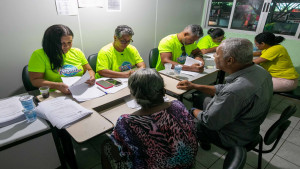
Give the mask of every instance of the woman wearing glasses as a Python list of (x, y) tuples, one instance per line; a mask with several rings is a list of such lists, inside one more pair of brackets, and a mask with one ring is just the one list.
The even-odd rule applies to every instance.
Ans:
[(126, 25), (120, 25), (115, 29), (114, 42), (107, 45), (102, 48), (99, 52), (97, 57), (96, 70), (96, 78), (104, 77), (119, 78), (128, 78), (134, 71), (131, 69), (138, 68), (145, 68), (146, 66), (144, 62), (136, 48), (129, 43), (133, 42), (132, 37), (134, 34), (133, 29)]
[(223, 29), (219, 28), (212, 28), (207, 31), (208, 35), (207, 35), (200, 40), (197, 45), (200, 50), (201, 50), (202, 54), (211, 53), (216, 52), (216, 49), (225, 38)]
[(29, 61), (28, 68), (31, 83), (36, 87), (48, 86), (52, 89), (58, 90), (66, 94), (70, 94), (70, 92), (67, 85), (62, 82), (61, 77), (82, 76), (84, 72), (88, 71), (90, 75), (90, 79), (86, 83), (91, 85), (95, 84), (95, 74), (88, 62), (83, 53), (80, 49), (72, 47), (73, 37), (73, 33), (70, 28), (64, 25), (52, 25), (45, 31), (42, 42), (42, 48), (34, 51)]

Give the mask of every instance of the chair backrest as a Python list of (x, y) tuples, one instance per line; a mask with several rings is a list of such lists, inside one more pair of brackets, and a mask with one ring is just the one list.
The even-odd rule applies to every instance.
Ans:
[(246, 162), (247, 154), (247, 152), (245, 148), (241, 146), (234, 146), (236, 147), (232, 147), (228, 152), (228, 154), (227, 154), (223, 164), (223, 169), (243, 169)]
[(38, 89), (39, 88), (34, 87), (31, 82), (29, 77), (28, 66), (27, 64), (26, 67), (25, 65), (22, 71), (22, 78), (23, 84), (26, 90), (26, 91), (30, 91)]
[(278, 120), (269, 128), (264, 137), (264, 142), (266, 145), (270, 145), (271, 144), (275, 141), (280, 139), (285, 130), (287, 129), (291, 122), (288, 119), (295, 113), (297, 109), (295, 105), (290, 105), (285, 109)]
[(87, 60), (88, 60), (89, 65), (90, 65), (94, 72), (96, 72), (96, 66), (98, 53), (97, 53), (90, 55)]
[(155, 68), (156, 66), (157, 61), (158, 59), (159, 53), (158, 48), (154, 48), (150, 50), (149, 57), (149, 67), (151, 68)]

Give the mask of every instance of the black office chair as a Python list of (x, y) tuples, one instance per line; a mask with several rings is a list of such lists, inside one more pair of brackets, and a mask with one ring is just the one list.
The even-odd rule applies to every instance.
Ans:
[[(275, 149), (281, 138), (286, 129), (288, 128), (291, 122), (291, 121), (287, 120), (295, 113), (297, 109), (295, 105), (289, 105), (283, 112), (278, 120), (269, 128), (264, 137), (263, 137), (259, 134), (255, 140), (244, 147), (246, 151), (250, 151), (252, 150), (258, 153), (258, 169), (261, 169), (262, 161), (262, 154), (271, 152)], [(228, 151), (228, 155), (225, 157), (228, 158), (225, 163), (224, 161), (223, 167), (228, 166), (233, 166), (233, 165), (237, 166), (238, 163), (242, 164), (243, 160), (244, 160), (243, 157), (239, 157), (239, 153), (240, 154), (244, 152), (238, 152), (244, 150), (234, 150), (237, 149), (242, 149), (239, 147), (235, 147), (230, 149), (227, 147), (223, 147), (219, 145), (216, 145)], [(269, 145), (273, 144), (272, 148), (268, 150), (263, 150), (263, 144), (268, 145)], [(257, 149), (256, 147), (258, 144), (259, 148)]]
[(23, 84), (27, 92), (30, 91), (37, 90), (38, 88), (33, 86), (30, 80), (29, 75), (28, 69), (28, 65), (24, 66), (24, 67), (22, 71), (22, 78)]
[(246, 151), (245, 147), (239, 146), (234, 146), (236, 147), (232, 147), (228, 152), (225, 158), (225, 160), (223, 164), (223, 169), (243, 169), (246, 162), (247, 155), (247, 151)]
[[(291, 105), (284, 109), (284, 110), (280, 117), (267, 131), (264, 137), (263, 138), (260, 134), (257, 139), (251, 143), (245, 146), (247, 151), (253, 150), (254, 151), (259, 153), (258, 158), (258, 169), (262, 168), (261, 167), (262, 161), (262, 154), (272, 152), (276, 147), (286, 129), (288, 128), (291, 122), (291, 121), (287, 120), (296, 112), (297, 109), (295, 105)], [(273, 144), (272, 148), (268, 150), (263, 150), (263, 144), (268, 145), (269, 145)], [(258, 145), (259, 145), (259, 148), (258, 149), (254, 148)]]
[(87, 58), (89, 59), (87, 59), (89, 64), (95, 73), (96, 71), (96, 66), (98, 53), (94, 53), (96, 54), (92, 54)]
[(158, 48), (154, 48), (150, 50), (149, 57), (149, 64), (150, 68), (155, 68), (156, 66), (159, 54)]
[(283, 95), (281, 96), (290, 97), (291, 98), (300, 100), (300, 86), (297, 87), (297, 88), (292, 91), (288, 92), (274, 92), (274, 94)]

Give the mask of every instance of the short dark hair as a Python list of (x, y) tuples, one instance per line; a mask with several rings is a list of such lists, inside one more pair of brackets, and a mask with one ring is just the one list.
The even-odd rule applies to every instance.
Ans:
[(214, 39), (218, 37), (223, 36), (225, 33), (223, 29), (219, 28), (210, 28), (207, 33), (211, 36), (212, 39)]
[(272, 33), (270, 32), (264, 32), (259, 34), (255, 37), (255, 41), (260, 44), (263, 42), (266, 44), (267, 44), (271, 46), (277, 45), (278, 44), (285, 40), (285, 38), (281, 36), (276, 36)]
[(64, 25), (59, 24), (57, 25), (53, 25), (46, 29), (45, 33), (44, 34), (42, 42), (42, 46), (44, 51), (48, 57), (50, 62), (51, 68), (53, 71), (63, 66), (63, 54), (64, 54), (62, 49), (61, 38), (63, 36), (74, 36), (73, 33), (70, 28)]

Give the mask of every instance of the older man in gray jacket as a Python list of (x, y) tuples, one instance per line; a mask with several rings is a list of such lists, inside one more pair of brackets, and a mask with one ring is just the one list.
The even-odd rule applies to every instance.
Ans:
[(178, 83), (177, 88), (186, 90), (195, 89), (209, 95), (213, 96), (203, 110), (197, 109), (191, 109), (191, 113), (198, 119), (197, 135), (203, 149), (208, 150), (210, 149), (210, 142), (223, 147), (231, 147), (236, 145), (243, 146), (254, 140), (259, 134), (260, 126), (264, 120), (269, 110), (273, 92), (272, 80), (270, 74), (262, 68), (252, 62), (253, 56), (253, 45), (248, 39), (232, 38), (223, 41), (216, 51), (215, 58), (216, 68), (224, 71), (230, 75), (226, 77), (226, 83), (213, 86), (194, 84), (188, 81), (182, 81)]

